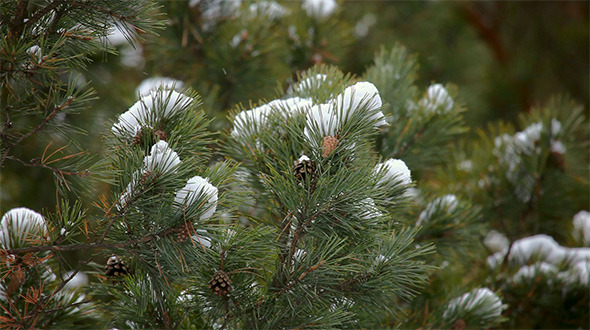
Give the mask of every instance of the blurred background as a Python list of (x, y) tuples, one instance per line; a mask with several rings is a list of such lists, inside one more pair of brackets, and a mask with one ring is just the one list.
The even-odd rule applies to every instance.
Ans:
[[(334, 64), (343, 71), (361, 76), (372, 62), (376, 51), (400, 43), (415, 55), (420, 67), (417, 78), (421, 91), (434, 82), (456, 85), (458, 91), (456, 99), (468, 109), (463, 115), (472, 131), (498, 119), (515, 122), (519, 113), (526, 112), (557, 94), (568, 95), (589, 109), (589, 1), (339, 1), (334, 11), (311, 20), (298, 1), (270, 2), (228, 1), (214, 7), (214, 1), (161, 1), (165, 27), (156, 35), (145, 35), (138, 31), (144, 40), (133, 40), (133, 45), (114, 28), (110, 39), (104, 41), (116, 49), (118, 54), (97, 53), (87, 73), (75, 73), (81, 82), (89, 82), (99, 98), (89, 111), (59, 119), (86, 130), (77, 139), (83, 149), (99, 154), (103, 145), (102, 136), (116, 118), (137, 101), (136, 88), (145, 78), (161, 76), (177, 79), (200, 93), (211, 118), (215, 118), (211, 129), (216, 131), (228, 128), (227, 116), (239, 103), (248, 108), (251, 102), (273, 98), (288, 88), (295, 74), (317, 63)], [(1, 175), (0, 213), (21, 205), (38, 211), (54, 209), (57, 196), (53, 177), (47, 170), (6, 162)], [(30, 139), (18, 152), (24, 159), (39, 157), (47, 145), (48, 137), (42, 135)], [(56, 145), (67, 145), (68, 141), (56, 141)]]

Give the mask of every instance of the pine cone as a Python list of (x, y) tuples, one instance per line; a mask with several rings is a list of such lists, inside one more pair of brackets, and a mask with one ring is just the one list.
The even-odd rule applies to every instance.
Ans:
[(466, 322), (462, 319), (457, 319), (459, 320), (455, 321), (451, 329), (456, 330), (462, 330), (466, 329)]
[(159, 129), (154, 132), (154, 135), (160, 139), (160, 140), (167, 141), (168, 137), (168, 134), (164, 131)]
[(128, 269), (128, 268), (125, 264), (122, 259), (121, 259), (117, 256), (111, 256), (107, 261), (107, 263), (105, 267), (105, 273), (107, 277), (120, 277), (129, 274)]
[(333, 136), (329, 135), (325, 137), (324, 136), (322, 143), (322, 157), (326, 158), (327, 157), (336, 149), (339, 143), (337, 138)]
[(134, 146), (140, 144), (142, 141), (144, 134), (143, 128), (141, 129), (140, 129), (134, 137), (132, 141), (132, 145)]
[(294, 175), (299, 182), (305, 183), (308, 179), (312, 185), (315, 181), (316, 177), (316, 166), (314, 162), (308, 159), (301, 159), (296, 161), (294, 165), (293, 171)]
[(219, 296), (224, 296), (231, 291), (231, 281), (225, 272), (219, 269), (213, 276), (209, 282), (209, 287), (213, 293)]
[(173, 228), (173, 232), (175, 236), (176, 242), (181, 243), (187, 240), (191, 235), (191, 224), (188, 222), (181, 224)]

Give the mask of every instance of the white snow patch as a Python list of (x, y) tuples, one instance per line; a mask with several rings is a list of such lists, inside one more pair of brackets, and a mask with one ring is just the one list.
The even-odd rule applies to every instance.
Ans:
[(302, 7), (306, 12), (308, 16), (320, 19), (320, 18), (324, 18), (329, 16), (337, 9), (337, 5), (335, 0), (303, 0)]
[(404, 185), (408, 185), (412, 183), (411, 172), (403, 160), (397, 159), (389, 159), (383, 163), (380, 163), (376, 165), (373, 171), (375, 173), (384, 172), (383, 178), (382, 176), (379, 181), (379, 184), (384, 184), (388, 182), (398, 182)]
[(143, 96), (148, 96), (152, 90), (156, 90), (160, 88), (168, 90), (180, 90), (183, 86), (183, 82), (172, 78), (164, 77), (151, 77), (151, 78), (144, 79), (136, 89), (136, 95)]
[(418, 103), (424, 109), (429, 112), (439, 112), (444, 113), (448, 112), (453, 108), (454, 102), (452, 98), (449, 94), (445, 87), (441, 84), (436, 83), (428, 87), (427, 92), (427, 96), (421, 99)]
[(42, 215), (34, 211), (24, 207), (14, 208), (3, 215), (0, 221), (0, 246), (4, 249), (11, 249), (23, 247), (30, 245), (33, 241), (44, 240), (47, 238), (47, 227), (46, 222)]
[(202, 199), (202, 198), (208, 200), (202, 206), (206, 211), (200, 218), (200, 220), (204, 220), (212, 216), (216, 209), (218, 197), (218, 189), (210, 183), (208, 179), (199, 176), (195, 176), (190, 178), (185, 186), (177, 192), (174, 201), (178, 205), (188, 206)]
[(582, 241), (584, 245), (590, 245), (590, 212), (583, 210), (575, 215), (573, 219), (573, 228), (574, 226), (573, 234), (575, 238)]
[(503, 234), (495, 230), (491, 230), (486, 236), (483, 243), (489, 250), (495, 253), (508, 250), (509, 245), (509, 241), (507, 237)]

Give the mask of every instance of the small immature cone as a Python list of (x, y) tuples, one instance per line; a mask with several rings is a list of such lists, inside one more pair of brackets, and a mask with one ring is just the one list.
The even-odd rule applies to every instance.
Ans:
[(165, 131), (161, 130), (156, 130), (154, 133), (156, 136), (157, 137), (161, 140), (167, 141), (168, 137), (168, 135)]
[(333, 136), (329, 135), (329, 136), (324, 137), (322, 143), (322, 157), (326, 158), (327, 157), (335, 150), (339, 143), (337, 138)]
[(23, 269), (22, 269), (20, 265), (17, 265), (15, 270), (14, 270), (10, 276), (10, 279), (8, 284), (6, 290), (7, 295), (11, 295), (17, 291), (21, 286), (24, 282), (25, 278), (25, 273)]
[(462, 319), (458, 319), (453, 325), (451, 329), (456, 330), (462, 330), (466, 329), (466, 322)]
[(134, 137), (132, 143), (133, 146), (140, 144), (143, 138), (144, 134), (143, 129), (142, 129), (137, 132), (137, 133)]

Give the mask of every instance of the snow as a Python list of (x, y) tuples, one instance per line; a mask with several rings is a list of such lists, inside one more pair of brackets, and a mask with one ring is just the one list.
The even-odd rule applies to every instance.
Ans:
[(34, 211), (24, 207), (20, 207), (18, 208), (13, 208), (3, 215), (0, 221), (0, 246), (4, 249), (10, 249), (24, 247), (31, 244), (35, 240), (45, 239), (47, 236), (47, 227), (46, 222), (42, 215)]
[(590, 261), (590, 248), (564, 248), (565, 250), (566, 259), (572, 263), (575, 263), (583, 261)]
[(255, 16), (266, 16), (271, 20), (280, 18), (289, 13), (283, 6), (274, 1), (259, 1), (261, 2), (254, 3), (249, 6), (250, 13)]
[(250, 110), (243, 111), (237, 114), (234, 120), (234, 127), (231, 133), (233, 137), (244, 137), (248, 136), (252, 126), (254, 126), (254, 131), (256, 131), (256, 128), (265, 124), (269, 115), (271, 109), (268, 105), (264, 105)]
[(201, 14), (202, 26), (203, 30), (207, 31), (211, 31), (214, 26), (223, 19), (235, 16), (239, 12), (242, 1), (240, 0), (189, 0), (189, 7), (194, 7), (199, 6)]
[(512, 136), (508, 134), (504, 134), (495, 138), (494, 142), (495, 146), (493, 153), (499, 159), (501, 163), (506, 169), (505, 175), (508, 180), (514, 187), (516, 195), (521, 202), (529, 202), (532, 197), (533, 190), (536, 183), (535, 177), (522, 168), (523, 161), (522, 157), (540, 153), (540, 149), (537, 145), (540, 138), (543, 127), (541, 121), (530, 125), (522, 131), (517, 133)]
[(296, 91), (307, 91), (319, 88), (320, 88), (321, 84), (327, 80), (327, 75), (323, 74), (316, 74), (315, 76), (311, 76), (304, 79), (297, 83), (293, 88)]
[(252, 109), (243, 111), (237, 114), (234, 119), (234, 127), (231, 133), (234, 138), (243, 138), (251, 136), (257, 133), (260, 129), (264, 128), (267, 124), (269, 116), (274, 112), (280, 112), (286, 120), (289, 114), (304, 113), (312, 103), (310, 100), (297, 97), (294, 98), (274, 100), (268, 103)]
[(308, 156), (304, 155), (303, 155), (295, 162), (298, 163), (304, 161), (310, 161), (310, 158)]
[[(75, 290), (87, 284), (88, 284), (88, 277), (84, 272), (78, 271), (74, 277), (69, 281), (65, 284), (64, 289), (69, 290)], [(67, 279), (68, 278), (72, 275), (73, 271), (68, 271), (63, 275), (63, 279)]]
[(588, 285), (590, 280), (590, 259), (585, 261), (580, 261), (576, 263), (570, 268), (569, 275), (569, 279), (575, 282), (578, 282), (582, 284)]
[(583, 210), (575, 215), (573, 219), (573, 226), (574, 228), (573, 233), (574, 237), (582, 241), (584, 245), (590, 245), (590, 212)]
[(192, 236), (191, 238), (194, 244), (203, 246), (206, 248), (210, 248), (211, 246), (211, 240), (209, 237), (205, 236), (207, 233), (207, 231), (202, 229), (198, 229), (197, 231), (196, 229), (197, 234)]
[(208, 179), (199, 176), (195, 176), (190, 178), (185, 186), (177, 192), (174, 201), (178, 205), (188, 206), (201, 200), (201, 198), (206, 199), (206, 202), (202, 206), (206, 211), (201, 215), (200, 220), (204, 220), (210, 218), (215, 213), (218, 197), (218, 189), (210, 183)]
[(473, 170), (474, 164), (473, 166), (473, 161), (469, 159), (461, 161), (457, 164), (457, 168), (465, 172), (470, 172)]
[(554, 153), (564, 155), (567, 149), (561, 141), (552, 141), (551, 144), (551, 152)]
[(164, 77), (151, 77), (151, 78), (144, 79), (136, 89), (136, 95), (141, 97), (150, 95), (151, 92), (160, 88), (168, 90), (178, 90), (183, 88), (183, 82), (172, 78)]
[(377, 265), (388, 262), (389, 260), (390, 259), (384, 256), (385, 255), (379, 254), (375, 259), (375, 264)]
[(483, 243), (489, 250), (494, 252), (494, 253), (503, 251), (507, 251), (509, 245), (509, 241), (507, 237), (503, 234), (495, 230), (491, 230), (486, 236)]
[(337, 9), (337, 5), (335, 0), (303, 0), (302, 7), (306, 12), (309, 17), (318, 18), (318, 19), (327, 17), (331, 15)]
[[(532, 236), (523, 238), (513, 243), (508, 258), (509, 261), (518, 265), (527, 265), (532, 262), (545, 262), (556, 266), (560, 266), (565, 262), (570, 265), (581, 262), (590, 262), (590, 248), (569, 248), (561, 246), (550, 236), (542, 234)], [(500, 265), (505, 258), (509, 248), (506, 248), (489, 256), (487, 260), (489, 266), (493, 269)]]
[(304, 130), (304, 134), (308, 140), (312, 141), (314, 140), (312, 132), (317, 132), (322, 137), (335, 135), (338, 127), (338, 120), (333, 111), (332, 104), (318, 104), (311, 107), (307, 114), (307, 119), (306, 126)]
[(464, 294), (460, 297), (455, 298), (450, 301), (449, 302), (442, 318), (446, 318), (458, 311), (461, 315), (466, 314), (475, 309), (481, 308), (482, 306), (486, 306), (488, 314), (487, 317), (499, 317), (501, 314), (504, 307), (499, 297), (488, 288), (478, 288)]
[(285, 113), (292, 114), (302, 114), (306, 112), (308, 108), (312, 106), (312, 101), (308, 99), (296, 97), (285, 99), (279, 99), (271, 101), (268, 105), (271, 108), (276, 111), (282, 111), (284, 115)]
[(179, 165), (181, 161), (177, 153), (169, 147), (167, 142), (161, 140), (152, 146), (150, 155), (144, 158), (144, 170), (151, 172), (157, 171), (162, 173), (166, 173), (172, 171), (176, 172), (176, 167)]
[(429, 203), (424, 210), (420, 213), (418, 221), (416, 223), (417, 227), (423, 225), (430, 221), (433, 215), (441, 210), (448, 214), (452, 213), (458, 205), (458, 201), (457, 197), (453, 194), (448, 194), (437, 198)]
[(510, 256), (511, 260), (515, 260), (517, 263), (522, 265), (526, 264), (534, 257), (540, 258), (542, 260), (549, 261), (554, 264), (562, 261), (566, 255), (566, 251), (551, 237), (543, 234), (527, 237), (516, 241), (512, 247)]
[(125, 206), (129, 199), (133, 196), (135, 188), (139, 183), (143, 174), (150, 172), (157, 171), (161, 173), (176, 172), (177, 168), (181, 161), (177, 153), (169, 147), (167, 142), (163, 141), (160, 141), (152, 146), (150, 155), (145, 157), (144, 158), (144, 165), (142, 169), (133, 173), (132, 179), (126, 188), (126, 190), (121, 194), (117, 207), (120, 211)]
[[(332, 101), (336, 106), (337, 116), (341, 122), (347, 121), (352, 115), (356, 111), (363, 108), (369, 111), (375, 111), (382, 107), (382, 100), (376, 87), (371, 82), (359, 82), (348, 87)], [(377, 121), (375, 125), (377, 127), (387, 125), (384, 114), (380, 111), (379, 111), (371, 115), (371, 119)]]
[(551, 123), (551, 135), (552, 137), (556, 137), (561, 133), (562, 129), (562, 125), (560, 121), (554, 118), (552, 118)]
[(355, 26), (354, 31), (356, 36), (360, 38), (366, 37), (368, 34), (370, 29), (377, 21), (376, 17), (375, 15), (371, 13), (367, 13), (359, 20)]
[(383, 105), (377, 89), (371, 82), (360, 82), (346, 88), (343, 92), (327, 102), (323, 104), (317, 104), (311, 107), (307, 114), (307, 122), (303, 133), (311, 144), (317, 147), (322, 143), (315, 139), (314, 131), (322, 139), (327, 135), (335, 136), (345, 122), (349, 120), (353, 114), (361, 109), (372, 112), (370, 119), (374, 121), (374, 127), (377, 128), (387, 124), (383, 113), (377, 110)]
[(449, 94), (445, 87), (441, 84), (437, 83), (432, 85), (428, 87), (427, 92), (427, 96), (421, 99), (418, 104), (423, 107), (426, 111), (431, 112), (437, 112), (444, 113), (448, 112), (453, 108), (454, 102), (452, 98)]
[(514, 136), (514, 142), (518, 151), (525, 154), (530, 155), (535, 151), (537, 151), (536, 147), (536, 143), (540, 140), (541, 134), (544, 125), (540, 122), (529, 125), (522, 132), (517, 132)]
[(123, 32), (119, 26), (113, 24), (109, 30), (109, 34), (106, 38), (109, 43), (113, 46), (119, 46), (124, 45), (128, 43), (128, 41)]
[(389, 159), (383, 163), (377, 164), (372, 172), (377, 173), (384, 172), (383, 176), (379, 179), (379, 184), (383, 184), (389, 182), (398, 182), (404, 185), (408, 185), (412, 183), (411, 172), (403, 160), (397, 159)]
[(557, 267), (549, 263), (543, 262), (539, 262), (532, 265), (527, 265), (523, 266), (512, 276), (511, 281), (518, 284), (525, 284), (530, 283), (539, 275), (543, 275), (549, 277), (553, 277), (559, 272)]
[(124, 113), (119, 116), (118, 122), (113, 125), (111, 129), (115, 135), (127, 138), (132, 138), (140, 131), (142, 127), (151, 128), (156, 126), (162, 119), (176, 116), (193, 102), (192, 98), (186, 96), (173, 90), (161, 89), (149, 91), (149, 94), (141, 96), (139, 100)]
[(383, 216), (383, 213), (379, 211), (373, 199), (368, 197), (360, 201), (361, 210), (362, 210), (360, 215), (362, 218), (366, 220), (373, 221)]
[(294, 254), (293, 255), (293, 260), (300, 263), (304, 261), (303, 260), (305, 256), (308, 253), (303, 249), (297, 248)]
[(32, 46), (26, 50), (27, 53), (33, 57), (34, 62), (38, 63), (39, 65), (43, 60), (43, 59), (41, 47), (38, 46), (38, 45), (34, 45)]

